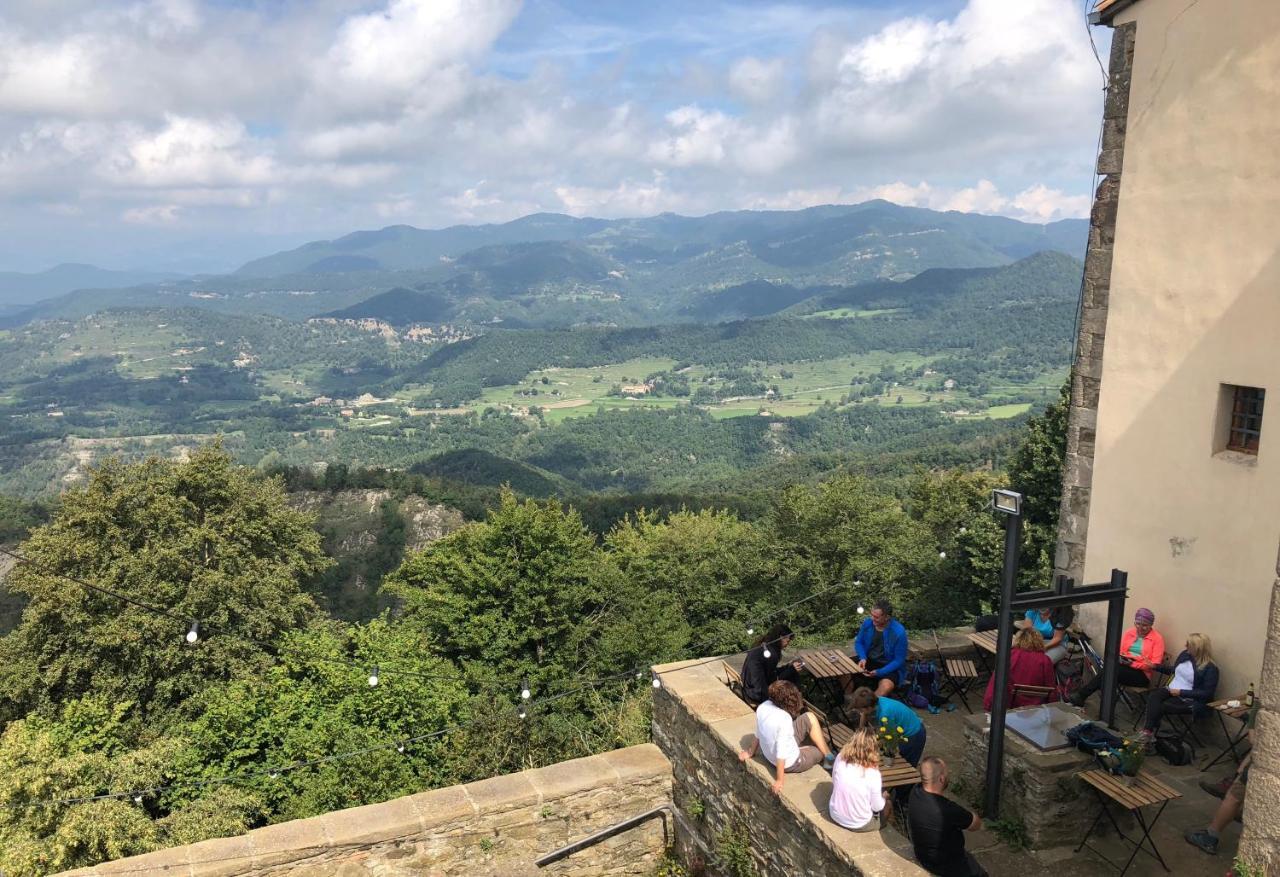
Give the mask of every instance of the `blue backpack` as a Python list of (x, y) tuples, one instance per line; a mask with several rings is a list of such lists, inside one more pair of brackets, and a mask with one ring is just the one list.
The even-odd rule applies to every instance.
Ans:
[(919, 709), (942, 706), (948, 700), (941, 695), (939, 684), (939, 672), (937, 666), (931, 661), (915, 661), (910, 664), (908, 671), (908, 686), (904, 700), (910, 705)]

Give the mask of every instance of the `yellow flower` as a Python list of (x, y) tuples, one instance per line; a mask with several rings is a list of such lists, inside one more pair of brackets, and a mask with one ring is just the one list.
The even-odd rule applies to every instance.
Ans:
[(900, 734), (905, 732), (904, 731), (903, 727), (899, 726), (896, 729)]

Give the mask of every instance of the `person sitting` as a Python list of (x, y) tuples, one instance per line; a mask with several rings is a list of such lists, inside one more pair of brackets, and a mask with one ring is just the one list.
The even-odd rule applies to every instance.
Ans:
[[(1242, 816), (1246, 790), (1253, 753), (1249, 751), (1241, 761), (1232, 782), (1219, 797), (1223, 799), (1207, 827), (1199, 830), (1189, 829), (1184, 834), (1185, 840), (1210, 855), (1217, 855), (1220, 833), (1234, 821)], [(1249, 743), (1254, 744), (1254, 724), (1257, 710), (1249, 714), (1245, 725)], [(1213, 789), (1205, 787), (1207, 791), (1213, 793)]]
[(944, 796), (949, 780), (947, 766), (942, 759), (931, 756), (920, 762), (921, 784), (914, 787), (910, 794), (907, 813), (909, 833), (918, 862), (928, 873), (942, 877), (986, 877), (987, 872), (965, 848), (964, 831), (977, 831), (983, 825), (980, 817)]
[(926, 743), (926, 731), (923, 723), (913, 710), (901, 702), (892, 698), (879, 696), (866, 687), (853, 692), (848, 702), (850, 710), (861, 715), (863, 727), (871, 727), (873, 733), (879, 734), (882, 728), (886, 728), (893, 734), (906, 737), (908, 741), (899, 746), (898, 752), (911, 766), (918, 766)]
[[(908, 641), (904, 626), (893, 618), (893, 606), (887, 599), (876, 600), (869, 615), (863, 622), (854, 641), (854, 652), (862, 678), (874, 684), (876, 695), (885, 696), (901, 685), (906, 666)], [(854, 685), (859, 681), (855, 676)]]
[(888, 792), (882, 789), (879, 746), (873, 730), (864, 726), (853, 734), (837, 756), (832, 767), (833, 790), (829, 804), (829, 814), (834, 822), (856, 832), (876, 831), (890, 820), (892, 811)]
[[(1163, 638), (1154, 627), (1155, 615), (1150, 609), (1140, 608), (1135, 613), (1133, 627), (1125, 631), (1121, 639), (1116, 680), (1118, 686), (1125, 686), (1146, 688), (1150, 686), (1152, 673), (1163, 662), (1165, 655), (1165, 644)], [(1076, 706), (1083, 706), (1085, 700), (1102, 687), (1102, 674), (1100, 673), (1068, 698)]]
[(744, 699), (753, 707), (757, 706), (768, 698), (768, 688), (774, 682), (780, 680), (798, 682), (799, 663), (795, 662), (779, 668), (782, 652), (793, 639), (792, 631), (786, 623), (777, 623), (755, 641), (747, 653), (742, 666), (741, 674)]
[[(1007, 698), (1008, 708), (1036, 705), (1049, 701), (1057, 700), (1056, 686), (1057, 682), (1054, 664), (1045, 653), (1046, 644), (1038, 629), (1033, 626), (1025, 626), (1017, 631), (1013, 638), (1007, 682)], [(1054, 689), (1047, 699), (1028, 694), (1014, 693), (1015, 685), (1039, 686)], [(991, 711), (995, 690), (994, 673), (988, 683), (983, 702), (985, 711)]]
[(1037, 610), (1028, 610), (1025, 614), (1024, 620), (1015, 622), (1015, 626), (1021, 629), (1032, 627), (1040, 633), (1044, 641), (1044, 650), (1053, 665), (1068, 656), (1066, 632), (1074, 615), (1070, 607), (1062, 607), (1061, 611), (1046, 608)]
[[(797, 686), (789, 681), (777, 680), (768, 687), (768, 698), (756, 708), (756, 732), (748, 749), (739, 751), (739, 757), (744, 763), (760, 750), (767, 761), (776, 768), (776, 778), (771, 789), (775, 795), (781, 792), (785, 773), (798, 773), (808, 770), (821, 762), (833, 760), (819, 723), (811, 713), (805, 711), (803, 697)], [(807, 740), (813, 745), (800, 745), (802, 740)]]
[(1213, 660), (1210, 638), (1205, 634), (1193, 633), (1188, 636), (1185, 647), (1172, 666), (1159, 665), (1155, 669), (1173, 676), (1167, 687), (1153, 691), (1148, 699), (1144, 728), (1140, 731), (1144, 744), (1151, 745), (1165, 715), (1174, 714), (1188, 714), (1198, 717), (1207, 713), (1209, 704), (1213, 699), (1219, 680), (1219, 669)]

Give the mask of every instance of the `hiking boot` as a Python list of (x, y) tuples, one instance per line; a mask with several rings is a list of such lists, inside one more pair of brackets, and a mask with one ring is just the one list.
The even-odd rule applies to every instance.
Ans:
[(1199, 786), (1207, 793), (1219, 799), (1223, 799), (1227, 791), (1234, 781), (1234, 776), (1228, 776), (1217, 782), (1213, 783), (1203, 780), (1199, 780)]
[(1189, 843), (1199, 848), (1204, 852), (1210, 855), (1216, 855), (1218, 848), (1218, 839), (1210, 835), (1207, 830), (1188, 830), (1184, 835), (1184, 839)]

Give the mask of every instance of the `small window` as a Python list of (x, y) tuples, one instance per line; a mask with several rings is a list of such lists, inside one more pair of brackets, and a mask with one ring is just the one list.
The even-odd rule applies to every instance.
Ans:
[(1226, 448), (1228, 450), (1257, 455), (1261, 433), (1265, 390), (1260, 388), (1237, 386), (1231, 386), (1232, 396)]

